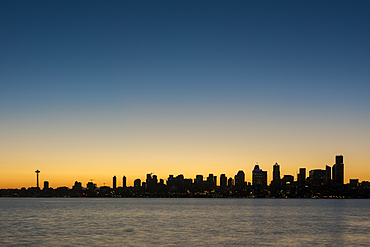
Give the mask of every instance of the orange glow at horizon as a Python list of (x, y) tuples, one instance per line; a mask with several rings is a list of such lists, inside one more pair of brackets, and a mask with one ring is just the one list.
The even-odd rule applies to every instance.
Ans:
[[(75, 181), (82, 182), (84, 187), (91, 178), (99, 187), (104, 184), (112, 186), (112, 177), (116, 174), (118, 186), (122, 184), (122, 175), (126, 176), (128, 186), (132, 186), (135, 179), (140, 178), (143, 182), (147, 173), (157, 174), (158, 178), (166, 180), (169, 174), (175, 175), (182, 174), (187, 178), (194, 178), (198, 173), (206, 177), (211, 173), (218, 177), (223, 173), (232, 178), (240, 169), (245, 172), (247, 182), (251, 182), (251, 172), (257, 161), (263, 170), (268, 171), (268, 181), (271, 180), (273, 165), (277, 162), (281, 167), (281, 175), (296, 175), (300, 167), (305, 167), (308, 171), (312, 169), (324, 169), (326, 165), (333, 166), (335, 155), (344, 155), (345, 173), (345, 182), (354, 178), (364, 181), (370, 181), (370, 171), (368, 167), (367, 146), (369, 148), (368, 123), (363, 121), (354, 128), (350, 119), (338, 120), (336, 125), (329, 124), (319, 118), (313, 119), (301, 116), (291, 119), (277, 114), (268, 116), (256, 113), (235, 116), (227, 110), (218, 115), (214, 114), (208, 115), (200, 111), (192, 115), (156, 116), (149, 114), (145, 116), (137, 114), (127, 120), (119, 118), (110, 118), (94, 121), (93, 116), (70, 117), (68, 121), (60, 117), (49, 117), (45, 120), (28, 120), (27, 124), (20, 121), (3, 121), (5, 127), (0, 132), (2, 139), (0, 143), (0, 188), (16, 188), (36, 186), (35, 170), (40, 169), (40, 187), (44, 181), (49, 181), (51, 188), (62, 186), (72, 187)], [(332, 141), (337, 139), (340, 132), (340, 141)], [(251, 121), (257, 117), (259, 122)]]

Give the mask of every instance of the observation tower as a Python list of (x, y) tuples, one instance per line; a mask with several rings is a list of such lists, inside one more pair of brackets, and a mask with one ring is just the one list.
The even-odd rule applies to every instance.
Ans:
[(37, 188), (39, 188), (39, 175), (40, 171), (38, 170), (35, 171), (35, 172), (37, 176)]

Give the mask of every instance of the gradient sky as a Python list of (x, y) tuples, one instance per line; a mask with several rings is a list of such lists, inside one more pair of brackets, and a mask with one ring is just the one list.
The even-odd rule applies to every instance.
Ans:
[(335, 154), (344, 154), (346, 183), (351, 178), (370, 181), (370, 1), (327, 1), (38, 1), (0, 1), (0, 188), (15, 188), (35, 186), (35, 170), (40, 169), (40, 182), (48, 180), (51, 187), (66, 186), (71, 187), (76, 180), (85, 184), (91, 179), (101, 187), (104, 183), (112, 187), (112, 178), (115, 174), (121, 187), (121, 176), (126, 175), (129, 187), (136, 178), (144, 179), (146, 173), (152, 172), (165, 180), (171, 174), (194, 178), (196, 174), (207, 174), (234, 176), (241, 168), (246, 174), (247, 182), (251, 182), (251, 172), (256, 162), (268, 173), (268, 181), (272, 176), (272, 167), (277, 161), (281, 166), (281, 173), (295, 175), (300, 167), (310, 169), (324, 169), (325, 165), (333, 166)]

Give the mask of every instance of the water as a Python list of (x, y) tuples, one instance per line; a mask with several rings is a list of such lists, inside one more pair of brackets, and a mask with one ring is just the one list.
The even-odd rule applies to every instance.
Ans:
[(0, 198), (0, 246), (155, 246), (228, 246), (269, 246), (273, 245), (294, 246), (326, 246), (368, 246), (370, 242), (370, 200), (342, 199), (255, 199), (167, 198), (7, 198)]

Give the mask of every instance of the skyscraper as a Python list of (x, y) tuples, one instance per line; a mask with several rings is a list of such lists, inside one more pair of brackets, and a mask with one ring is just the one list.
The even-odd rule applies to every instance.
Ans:
[(252, 172), (252, 185), (254, 190), (256, 190), (256, 192), (260, 192), (266, 188), (267, 186), (267, 171), (262, 171), (264, 170), (260, 169), (259, 165), (255, 165), (255, 166)]
[(228, 184), (226, 185), (230, 188), (234, 186), (234, 181), (231, 177), (228, 179)]
[(215, 179), (213, 174), (209, 174), (209, 176), (207, 178), (207, 184), (209, 187), (210, 188), (216, 187), (215, 186)]
[(279, 167), (278, 163), (275, 163), (273, 167), (273, 181), (280, 181), (280, 165)]
[(127, 177), (123, 176), (122, 181), (122, 187), (125, 188), (127, 187), (126, 178)]
[(299, 173), (297, 177), (298, 186), (303, 187), (305, 185), (306, 177), (306, 168), (300, 168), (299, 171)]
[(221, 174), (220, 177), (220, 187), (221, 189), (225, 189), (227, 184), (227, 178), (225, 174)]
[(49, 189), (49, 182), (48, 181), (44, 181), (44, 189), (43, 187), (44, 190)]
[(310, 188), (314, 193), (323, 191), (326, 185), (326, 170), (316, 169), (309, 171), (309, 182)]
[(245, 175), (244, 171), (240, 170), (239, 170), (237, 174), (236, 176), (235, 174), (235, 187), (240, 188), (238, 189), (243, 189), (245, 186)]
[(331, 182), (331, 167), (327, 165), (326, 166), (326, 185), (329, 186), (330, 186)]
[(116, 176), (114, 176), (113, 179), (113, 189), (116, 189)]
[(141, 180), (139, 179), (135, 179), (134, 182), (134, 188), (138, 189), (139, 188), (141, 187)]
[(332, 168), (332, 176), (333, 184), (340, 186), (344, 184), (344, 169), (343, 156), (341, 155), (337, 155), (335, 158), (335, 163)]

